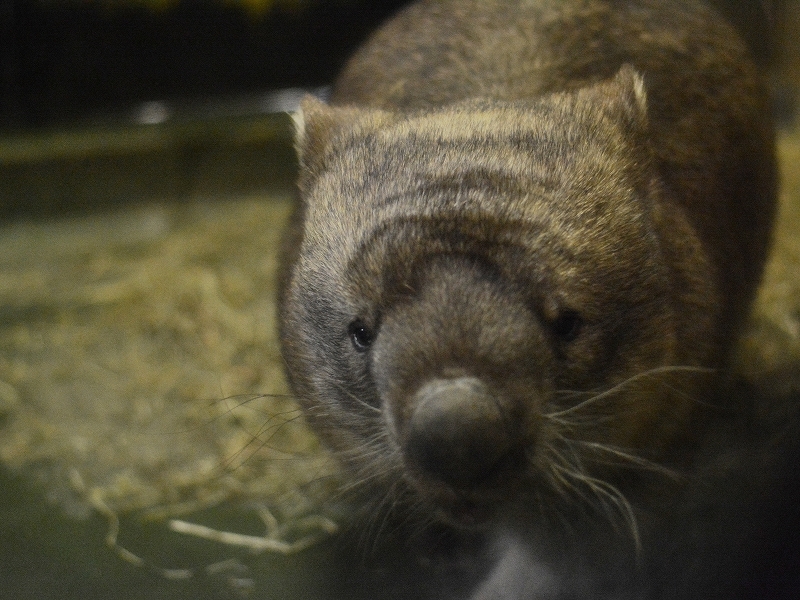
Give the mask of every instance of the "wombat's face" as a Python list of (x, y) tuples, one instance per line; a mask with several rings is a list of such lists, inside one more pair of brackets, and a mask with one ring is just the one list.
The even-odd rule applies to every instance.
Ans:
[(326, 107), (314, 101), (305, 102), (300, 140), (303, 217), (302, 240), (282, 297), (282, 343), (291, 381), (313, 425), (362, 479), (384, 483), (385, 488), (435, 506), (445, 516), (465, 523), (481, 519), (510, 499), (530, 504), (550, 492), (615, 501), (610, 471), (639, 468), (653, 458), (687, 413), (691, 400), (669, 393), (665, 367), (675, 364), (675, 336), (667, 270), (651, 217), (657, 186), (650, 170), (645, 134), (644, 100), (637, 76), (626, 70), (610, 82), (571, 94), (548, 97), (529, 107), (495, 103), (458, 105), (433, 113), (402, 116), (378, 111)]

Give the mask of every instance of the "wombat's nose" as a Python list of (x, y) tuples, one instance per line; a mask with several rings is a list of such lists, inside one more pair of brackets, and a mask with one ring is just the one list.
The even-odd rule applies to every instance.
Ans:
[(415, 408), (409, 420), (406, 441), (406, 450), (409, 457), (420, 469), (459, 489), (465, 489), (490, 477), (494, 472), (496, 467), (508, 454), (513, 442), (512, 427), (502, 408), (482, 381), (473, 377), (461, 377), (452, 379), (435, 379), (422, 386), (417, 392), (415, 398)]

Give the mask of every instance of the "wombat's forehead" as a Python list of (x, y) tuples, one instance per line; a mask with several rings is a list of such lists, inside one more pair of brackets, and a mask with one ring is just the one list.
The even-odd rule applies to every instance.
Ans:
[[(606, 181), (601, 185), (595, 184), (589, 176), (572, 177), (559, 165), (537, 171), (512, 160), (505, 161), (483, 156), (477, 150), (455, 150), (431, 155), (429, 162), (405, 160), (389, 151), (382, 157), (371, 157), (362, 163), (363, 170), (348, 168), (346, 173), (330, 171), (319, 178), (312, 194), (307, 200), (307, 229), (313, 230), (318, 226), (322, 234), (347, 228), (351, 240), (397, 219), (467, 217), (480, 220), (481, 215), (490, 215), (494, 222), (518, 222), (539, 223), (545, 229), (561, 230), (573, 237), (585, 229), (590, 237), (606, 228), (621, 234), (647, 226), (647, 202), (628, 181), (621, 179), (615, 186)], [(598, 161), (597, 173), (602, 173), (602, 161)]]
[[(374, 232), (400, 220), (490, 215), (494, 221), (536, 223), (540, 230), (548, 230), (559, 244), (569, 247), (588, 245), (598, 232), (597, 219), (608, 219), (608, 236), (629, 228), (624, 222), (637, 217), (637, 206), (622, 207), (615, 201), (630, 196), (630, 190), (611, 186), (603, 165), (610, 163), (608, 148), (573, 131), (570, 124), (555, 126), (537, 119), (537, 112), (506, 105), (485, 110), (471, 106), (399, 119), (379, 127), (354, 127), (335, 139), (324, 170), (318, 175), (306, 199), (306, 244), (336, 255), (345, 263)], [(615, 199), (603, 206), (584, 190), (593, 186), (588, 174), (595, 172), (607, 189), (588, 191)], [(575, 185), (585, 188), (574, 193)], [(620, 161), (613, 161), (616, 172)], [(587, 161), (596, 166), (587, 169)]]
[[(657, 257), (657, 245), (645, 229), (634, 233), (633, 239), (623, 228), (600, 229), (587, 223), (577, 224), (559, 219), (550, 210), (532, 211), (527, 215), (512, 215), (510, 210), (489, 212), (480, 210), (451, 213), (398, 203), (379, 210), (369, 210), (351, 219), (330, 219), (321, 215), (309, 216), (304, 255), (323, 280), (339, 282), (354, 276), (365, 277), (377, 285), (384, 275), (390, 275), (398, 270), (398, 260), (402, 270), (434, 256), (449, 254), (479, 257), (491, 264), (515, 264), (517, 268), (510, 276), (545, 276), (552, 281), (579, 281), (603, 271), (625, 272), (632, 267), (639, 269)], [(643, 249), (632, 266), (624, 250), (634, 243)]]
[(587, 174), (603, 172), (605, 165), (612, 165), (618, 173), (629, 149), (622, 143), (611, 143), (592, 134), (593, 128), (577, 123), (581, 118), (568, 114), (562, 124), (540, 118), (543, 109), (535, 110), (506, 106), (484, 110), (453, 109), (429, 114), (404, 117), (378, 127), (355, 127), (344, 131), (331, 143), (325, 169), (321, 174), (329, 193), (391, 197), (413, 194), (415, 186), (430, 187), (435, 180), (456, 196), (463, 189), (498, 186), (547, 191), (570, 185), (578, 178), (586, 180)]

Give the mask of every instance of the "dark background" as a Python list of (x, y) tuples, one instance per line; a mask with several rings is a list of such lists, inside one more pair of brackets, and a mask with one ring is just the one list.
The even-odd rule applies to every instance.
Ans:
[(378, 23), (402, 4), (404, 0), (307, 0), (296, 7), (279, 5), (256, 15), (237, 3), (206, 0), (177, 0), (159, 11), (137, 2), (0, 0), (0, 59), (2, 66), (0, 126), (15, 128), (46, 125), (122, 110), (141, 101), (243, 94), (291, 86), (315, 86), (329, 82), (353, 47)]
[[(116, 114), (144, 101), (159, 99), (181, 100), (245, 94), (292, 86), (315, 86), (329, 83), (347, 56), (372, 28), (406, 1), (400, 0), (309, 0), (280, 4), (256, 14), (239, 3), (208, 0), (177, 0), (162, 3), (127, 0), (0, 0), (0, 131), (72, 122), (96, 115)], [(716, 0), (732, 20), (739, 25), (762, 62), (773, 61), (790, 0)]]

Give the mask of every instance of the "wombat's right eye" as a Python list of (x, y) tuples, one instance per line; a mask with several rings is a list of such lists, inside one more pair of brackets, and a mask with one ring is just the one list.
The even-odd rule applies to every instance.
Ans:
[(349, 336), (355, 350), (359, 352), (364, 352), (368, 350), (374, 339), (374, 333), (360, 320), (356, 320), (349, 324), (348, 330)]

